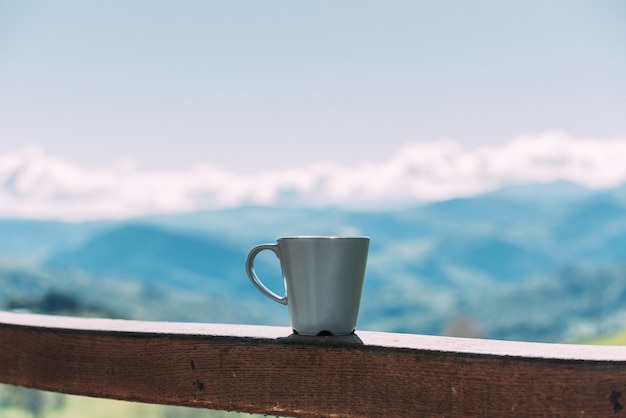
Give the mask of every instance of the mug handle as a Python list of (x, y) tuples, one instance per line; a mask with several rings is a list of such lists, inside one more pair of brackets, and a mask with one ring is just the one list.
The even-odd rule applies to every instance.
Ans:
[(270, 299), (280, 304), (287, 305), (287, 296), (286, 291), (284, 296), (279, 296), (262, 283), (256, 274), (254, 267), (254, 259), (261, 251), (268, 250), (272, 251), (280, 259), (278, 251), (278, 244), (263, 244), (253, 248), (249, 253), (246, 260), (246, 273), (252, 284), (264, 295)]

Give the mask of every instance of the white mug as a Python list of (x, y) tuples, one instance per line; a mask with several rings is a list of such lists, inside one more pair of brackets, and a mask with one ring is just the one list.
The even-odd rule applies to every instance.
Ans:
[[(246, 262), (246, 272), (253, 285), (264, 295), (274, 301), (288, 306), (292, 327), (295, 333), (303, 335), (348, 335), (354, 332), (357, 320), (369, 247), (370, 237), (318, 236), (279, 237), (276, 244), (264, 244), (253, 248), (248, 255)], [(258, 277), (254, 269), (254, 260), (257, 254), (265, 250), (273, 251), (280, 261), (285, 289), (283, 297), (278, 295), (264, 285)]]

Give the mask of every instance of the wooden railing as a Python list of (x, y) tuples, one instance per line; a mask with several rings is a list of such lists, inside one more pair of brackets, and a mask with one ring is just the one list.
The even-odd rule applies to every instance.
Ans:
[(64, 393), (142, 402), (289, 416), (367, 416), (371, 417), (442, 416), (562, 416), (613, 417), (626, 415), (626, 347), (613, 347), (512, 342), (358, 331), (356, 335), (348, 337), (293, 337), (289, 328), (252, 326), (153, 322), (59, 317), (0, 312), (0, 382), (15, 385)]

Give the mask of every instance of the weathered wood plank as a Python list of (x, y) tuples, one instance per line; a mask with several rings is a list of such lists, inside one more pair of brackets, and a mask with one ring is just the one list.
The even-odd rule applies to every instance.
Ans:
[(626, 348), (509, 342), (367, 332), (358, 332), (358, 337), (289, 337), (289, 328), (227, 325), (149, 322), (70, 318), (0, 312), (0, 382), (59, 392), (136, 401), (293, 416), (491, 416), (626, 416)]

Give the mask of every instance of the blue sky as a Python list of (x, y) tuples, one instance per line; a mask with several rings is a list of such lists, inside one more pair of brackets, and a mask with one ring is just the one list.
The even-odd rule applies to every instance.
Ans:
[(40, 145), (47, 153), (88, 166), (106, 166), (121, 157), (130, 156), (143, 168), (178, 169), (206, 161), (239, 172), (256, 172), (267, 168), (296, 167), (324, 159), (350, 165), (365, 161), (379, 162), (391, 157), (405, 144), (451, 139), (466, 147), (503, 143), (517, 136), (558, 129), (574, 136), (602, 138), (626, 137), (626, 1), (432, 1), (355, 1), (323, 2), (259, 1), (54, 1), (0, 1), (0, 153), (13, 151), (29, 144)]

